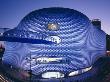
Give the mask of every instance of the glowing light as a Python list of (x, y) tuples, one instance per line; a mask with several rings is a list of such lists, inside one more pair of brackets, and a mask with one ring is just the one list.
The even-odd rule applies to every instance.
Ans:
[(59, 72), (47, 72), (43, 74), (42, 73), (42, 78), (63, 78), (64, 76), (65, 75)]
[(57, 43), (57, 44), (61, 42), (61, 38), (58, 36), (50, 36), (45, 39), (46, 40), (51, 41)]
[(70, 74), (69, 72), (69, 76), (74, 76), (79, 74), (84, 73), (92, 69), (92, 66), (84, 69), (83, 69), (71, 72)]
[(62, 58), (49, 58), (44, 57), (40, 58), (37, 58), (37, 62), (43, 63), (47, 63), (51, 62), (58, 61), (62, 60)]
[(58, 25), (56, 24), (51, 23), (49, 24), (48, 25), (48, 29), (51, 30), (57, 30), (58, 29)]

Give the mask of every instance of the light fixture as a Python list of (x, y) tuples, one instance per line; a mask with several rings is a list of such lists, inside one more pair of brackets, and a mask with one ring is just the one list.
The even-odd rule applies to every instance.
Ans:
[(57, 43), (57, 44), (61, 43), (61, 38), (58, 36), (49, 36), (46, 38), (44, 39), (50, 41)]
[(73, 76), (84, 73), (92, 69), (92, 65), (91, 67), (85, 68), (80, 70), (74, 71), (68, 74), (70, 75), (67, 76)]
[(58, 24), (54, 23), (49, 23), (48, 25), (48, 29), (51, 30), (57, 30), (58, 28)]
[(55, 62), (59, 62), (64, 59), (60, 58), (52, 58), (44, 57), (40, 57), (42, 58), (38, 58), (36, 59), (37, 63), (44, 63)]
[(64, 76), (64, 74), (59, 72), (46, 72), (42, 74), (42, 78), (63, 78)]

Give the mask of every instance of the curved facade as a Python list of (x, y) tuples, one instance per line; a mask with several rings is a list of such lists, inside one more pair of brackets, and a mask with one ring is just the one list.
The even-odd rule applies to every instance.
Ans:
[(18, 68), (25, 70), (32, 70), (32, 74), (37, 75), (39, 75), (46, 72), (60, 72), (64, 74), (69, 74), (70, 72), (86, 68), (92, 66), (93, 63), (99, 58), (104, 56), (106, 51), (106, 35), (102, 30), (98, 29), (92, 25), (91, 21), (83, 14), (75, 10), (66, 8), (45, 8), (43, 9), (37, 10), (30, 13), (25, 17), (23, 18), (17, 27), (4, 33), (5, 38), (6, 37), (16, 37), (28, 39), (37, 39), (49, 41), (53, 42), (55, 43), (50, 45), (48, 44), (39, 44), (25, 43), (15, 42), (11, 42), (5, 41), (6, 50), (3, 58), (3, 62), (6, 64), (12, 65), (13, 67)]

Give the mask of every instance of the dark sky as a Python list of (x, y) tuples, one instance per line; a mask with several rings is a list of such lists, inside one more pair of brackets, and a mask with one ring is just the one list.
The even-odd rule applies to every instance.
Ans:
[(0, 28), (12, 28), (16, 27), (22, 18), (30, 12), (34, 10), (43, 8), (48, 7), (62, 7), (71, 8), (79, 11), (83, 13), (89, 17), (91, 19), (97, 18), (101, 20), (102, 22), (102, 28), (106, 33), (110, 34), (110, 0), (0, 0)]

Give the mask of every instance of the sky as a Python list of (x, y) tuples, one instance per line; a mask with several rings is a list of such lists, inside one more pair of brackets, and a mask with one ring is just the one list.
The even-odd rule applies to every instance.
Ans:
[(74, 9), (83, 13), (88, 17), (91, 19), (89, 20), (96, 19), (100, 19), (102, 23), (102, 30), (103, 30), (108, 34), (110, 35), (110, 0), (0, 0), (0, 28), (12, 28), (16, 27), (23, 18), (25, 16), (32, 11), (43, 8), (52, 7), (62, 7)]

